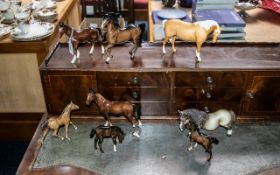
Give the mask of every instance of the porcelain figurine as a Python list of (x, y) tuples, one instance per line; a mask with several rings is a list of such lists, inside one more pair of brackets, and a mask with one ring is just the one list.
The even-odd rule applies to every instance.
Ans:
[(173, 52), (176, 52), (175, 45), (174, 47), (175, 40), (177, 37), (182, 40), (187, 41), (196, 42), (196, 60), (197, 62), (201, 62), (200, 52), (201, 50), (202, 45), (206, 40), (209, 34), (212, 33), (212, 43), (216, 43), (217, 39), (221, 32), (221, 29), (219, 25), (216, 21), (212, 20), (199, 21), (194, 23), (185, 22), (181, 20), (177, 19), (170, 19), (172, 20), (167, 20), (163, 21), (164, 32), (165, 34), (165, 38), (163, 42), (163, 46), (162, 50), (164, 54), (166, 53), (165, 46), (168, 40), (171, 39), (172, 48)]

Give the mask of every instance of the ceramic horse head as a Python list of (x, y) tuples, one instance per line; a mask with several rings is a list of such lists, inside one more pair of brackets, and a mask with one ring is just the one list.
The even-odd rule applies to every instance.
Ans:
[(181, 20), (176, 19), (172, 19), (163, 22), (165, 37), (164, 41), (163, 42), (163, 51), (164, 55), (166, 53), (165, 46), (168, 40), (171, 39), (171, 41), (173, 52), (177, 52), (174, 45), (176, 37), (180, 39), (185, 41), (196, 42), (196, 54), (197, 62), (201, 62), (200, 52), (201, 50), (202, 45), (206, 40), (209, 34), (212, 33), (212, 43), (216, 43), (217, 39), (221, 32), (220, 26), (219, 25), (216, 21), (212, 20), (199, 21), (194, 23), (185, 22)]

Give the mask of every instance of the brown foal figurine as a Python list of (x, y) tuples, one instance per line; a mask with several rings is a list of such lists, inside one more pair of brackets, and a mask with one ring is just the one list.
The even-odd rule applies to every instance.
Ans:
[(114, 56), (111, 55), (111, 48), (116, 44), (117, 44), (129, 41), (133, 43), (133, 47), (130, 49), (129, 53), (130, 55), (132, 60), (133, 60), (137, 50), (138, 46), (141, 46), (142, 39), (143, 33), (145, 30), (145, 24), (141, 24), (138, 26), (130, 25), (125, 28), (122, 29), (119, 24), (118, 20), (120, 16), (120, 14), (110, 12), (112, 13), (105, 14), (103, 18), (103, 21), (101, 25), (101, 29), (106, 32), (106, 36), (107, 44), (105, 48), (105, 56), (107, 57), (105, 61), (106, 64), (109, 64), (110, 59)]
[[(218, 139), (213, 137), (209, 137), (201, 134), (200, 133), (197, 126), (194, 122), (190, 120), (190, 121), (186, 126), (190, 131), (191, 133), (189, 137), (190, 137), (190, 145), (188, 149), (190, 151), (195, 147), (197, 146), (197, 143), (203, 146), (205, 150), (205, 151), (209, 153), (209, 159), (208, 157), (207, 161), (211, 161), (212, 157), (212, 143), (217, 144), (219, 143)], [(192, 144), (195, 143), (195, 145)]]
[(80, 108), (71, 101), (64, 109), (62, 113), (59, 117), (52, 117), (45, 121), (41, 126), (43, 128), (47, 126), (52, 130), (53, 130), (53, 136), (61, 138), (63, 141), (64, 139), (64, 137), (63, 136), (59, 136), (58, 133), (60, 126), (65, 126), (65, 139), (66, 137), (69, 141), (70, 139), (68, 136), (68, 130), (69, 124), (73, 125), (74, 129), (77, 130), (77, 126), (74, 125), (72, 121), (71, 123), (70, 116), (72, 110), (77, 110)]
[[(134, 113), (134, 108), (132, 103), (128, 101), (119, 101), (113, 102), (115, 101), (110, 101), (106, 99), (100, 94), (96, 92), (92, 89), (89, 89), (89, 92), (87, 96), (86, 103), (88, 105), (90, 105), (93, 100), (94, 102), (97, 106), (101, 115), (103, 115), (106, 121), (107, 122), (103, 125), (105, 126), (109, 126), (108, 125), (112, 126), (111, 120), (110, 119), (110, 115), (118, 116), (122, 115), (124, 116), (132, 123), (133, 127), (135, 127), (136, 121)], [(141, 125), (140, 119), (139, 121), (138, 119), (139, 125)]]

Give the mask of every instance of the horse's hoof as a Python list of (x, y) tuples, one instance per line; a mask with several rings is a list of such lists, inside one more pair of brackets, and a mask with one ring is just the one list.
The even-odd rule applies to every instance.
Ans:
[(135, 131), (132, 135), (138, 138), (140, 138), (140, 135), (136, 132)]
[(109, 64), (109, 61), (105, 61), (106, 64)]

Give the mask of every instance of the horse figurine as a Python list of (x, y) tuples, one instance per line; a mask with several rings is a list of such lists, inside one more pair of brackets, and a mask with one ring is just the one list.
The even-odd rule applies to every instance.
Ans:
[[(190, 141), (190, 146), (188, 148), (189, 152), (190, 151), (195, 147), (197, 146), (197, 143), (204, 147), (205, 151), (209, 153), (209, 158), (206, 160), (210, 162), (212, 158), (212, 143), (217, 144), (219, 143), (218, 139), (214, 137), (210, 137), (203, 135), (202, 135), (198, 132), (198, 128), (196, 124), (192, 121), (191, 121), (185, 126), (190, 130), (191, 134), (189, 135)], [(194, 145), (192, 144), (195, 143)]]
[(227, 135), (230, 136), (232, 135), (232, 125), (235, 120), (236, 116), (234, 112), (232, 110), (220, 109), (213, 113), (206, 113), (206, 112), (195, 109), (187, 109), (182, 111), (178, 110), (178, 112), (180, 116), (180, 130), (183, 131), (185, 125), (192, 121), (197, 124), (198, 128), (199, 129), (214, 130), (219, 126), (221, 126), (227, 129)]
[(102, 41), (102, 37), (101, 32), (99, 28), (95, 28), (91, 27), (81, 30), (75, 30), (71, 27), (61, 22), (60, 25), (60, 32), (59, 30), (60, 37), (64, 34), (66, 34), (69, 38), (68, 44), (69, 46), (69, 50), (70, 54), (74, 55), (72, 61), (71, 59), (71, 63), (76, 63), (76, 60), (80, 58), (80, 53), (78, 49), (78, 47), (79, 43), (84, 42), (91, 42), (92, 46), (89, 52), (89, 54), (92, 54), (94, 50), (95, 43), (97, 43), (101, 45), (101, 51), (102, 55), (104, 53), (104, 49)]
[(125, 136), (125, 134), (120, 127), (116, 126), (105, 126), (101, 125), (93, 129), (92, 129), (90, 134), (90, 138), (93, 138), (95, 134), (96, 135), (94, 141), (94, 148), (97, 149), (97, 142), (100, 150), (103, 154), (104, 152), (102, 148), (102, 143), (104, 138), (112, 138), (114, 145), (115, 146), (113, 148), (115, 153), (117, 150), (116, 148), (117, 142), (122, 143), (123, 140)]
[(53, 130), (53, 136), (61, 138), (63, 141), (64, 139), (64, 137), (58, 135), (59, 128), (64, 125), (65, 127), (65, 139), (66, 137), (69, 141), (70, 139), (68, 136), (68, 128), (70, 123), (74, 128), (76, 130), (77, 130), (77, 126), (72, 123), (74, 122), (71, 122), (70, 115), (71, 115), (71, 111), (80, 109), (78, 108), (80, 107), (76, 105), (71, 101), (64, 109), (62, 113), (59, 117), (52, 117), (45, 121), (41, 126), (43, 128), (47, 126), (52, 130)]
[[(122, 115), (126, 117), (131, 124), (132, 122), (133, 127), (135, 127), (136, 121), (135, 113), (133, 104), (131, 102), (127, 101), (118, 101), (116, 102), (110, 101), (104, 98), (101, 94), (96, 92), (92, 89), (89, 89), (89, 92), (87, 96), (86, 103), (88, 105), (90, 105), (93, 100), (95, 104), (96, 104), (99, 110), (99, 111), (104, 117), (106, 121), (107, 122), (103, 125), (105, 126), (109, 126), (108, 125), (112, 126), (110, 115), (113, 115), (118, 116)], [(138, 124), (140, 127), (141, 123), (140, 119), (137, 119), (138, 120)]]
[(177, 52), (174, 45), (176, 37), (177, 37), (182, 40), (187, 41), (196, 42), (196, 54), (197, 62), (201, 62), (200, 52), (202, 45), (206, 40), (209, 34), (212, 33), (212, 43), (216, 43), (217, 39), (221, 32), (220, 26), (219, 25), (216, 21), (212, 20), (199, 21), (194, 23), (185, 22), (181, 20), (175, 19), (170, 19), (172, 20), (163, 21), (164, 32), (165, 34), (165, 38), (163, 42), (163, 46), (162, 50), (164, 54), (166, 53), (165, 46), (168, 40), (171, 38), (171, 43), (173, 51), (173, 52)]
[(141, 46), (143, 33), (145, 29), (145, 24), (140, 24), (139, 27), (135, 26), (131, 24), (125, 28), (121, 28), (119, 24), (119, 20), (117, 19), (121, 16), (117, 13), (109, 13), (105, 15), (104, 15), (102, 24), (101, 25), (101, 29), (106, 32), (106, 36), (107, 44), (105, 47), (105, 56), (107, 57), (105, 61), (106, 64), (109, 64), (110, 59), (114, 56), (111, 55), (111, 48), (116, 44), (117, 44), (129, 41), (133, 43), (133, 46), (129, 51), (132, 60), (133, 60), (137, 50), (138, 46)]

